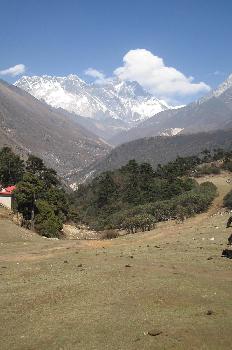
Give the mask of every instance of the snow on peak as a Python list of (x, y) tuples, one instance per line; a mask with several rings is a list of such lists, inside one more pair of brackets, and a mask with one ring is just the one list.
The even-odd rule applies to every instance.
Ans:
[(228, 78), (221, 84), (219, 85), (217, 89), (213, 91), (213, 95), (216, 97), (220, 96), (223, 93), (229, 88), (232, 87), (232, 74), (230, 74)]
[(224, 93), (227, 90), (232, 87), (232, 74), (230, 74), (226, 80), (222, 83), (214, 90), (211, 91), (208, 95), (203, 97), (197, 101), (195, 102), (199, 104), (200, 104), (208, 100), (213, 97), (218, 97)]
[(173, 107), (163, 101), (156, 98), (142, 88), (137, 82), (131, 81), (124, 81), (117, 79), (113, 79), (102, 84), (88, 84), (76, 75), (71, 74), (63, 77), (45, 75), (39, 76), (23, 76), (13, 84), (23, 89), (37, 98), (44, 101), (53, 107), (58, 108), (62, 108), (68, 111), (87, 117), (98, 119), (112, 118), (121, 120), (132, 126), (160, 112)]
[(183, 130), (185, 129), (181, 128), (169, 128), (171, 129), (167, 129), (160, 133), (160, 136), (174, 136), (178, 134)]

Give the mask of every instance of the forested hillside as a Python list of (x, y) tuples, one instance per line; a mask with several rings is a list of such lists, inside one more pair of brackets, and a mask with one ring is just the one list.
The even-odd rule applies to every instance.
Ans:
[[(209, 133), (201, 133), (189, 135), (180, 135), (169, 137), (160, 136), (152, 138), (146, 138), (140, 139), (118, 146), (102, 159), (96, 162), (84, 170), (84, 172), (78, 172), (76, 175), (76, 182), (82, 182), (88, 175), (90, 179), (104, 171), (113, 170), (125, 165), (132, 159), (134, 159), (139, 163), (148, 162), (155, 169), (158, 164), (166, 164), (171, 161), (175, 160), (177, 156), (185, 157), (187, 156), (198, 155), (202, 150), (207, 149), (211, 151), (216, 148), (221, 148), (225, 150), (231, 149), (232, 139), (232, 129), (226, 130), (220, 130)], [(75, 175), (73, 175), (73, 179), (75, 179)]]
[(131, 160), (124, 166), (114, 171), (108, 171), (101, 174), (90, 183), (86, 185), (80, 185), (77, 191), (72, 194), (67, 194), (58, 179), (55, 170), (46, 167), (41, 159), (31, 154), (25, 162), (9, 148), (5, 146), (0, 152), (0, 184), (4, 187), (11, 185), (17, 185), (13, 193), (14, 202), (13, 211), (21, 215), (20, 224), (41, 234), (48, 237), (60, 237), (64, 223), (81, 224), (87, 225), (96, 230), (114, 229), (125, 230), (129, 233), (133, 233), (138, 230), (143, 231), (152, 229), (157, 222), (173, 219), (182, 220), (206, 210), (217, 194), (216, 187), (210, 182), (199, 183), (193, 178), (207, 174), (219, 174), (222, 168), (232, 172), (232, 152), (227, 152), (222, 149), (215, 149), (213, 153), (206, 149), (201, 152), (200, 156), (179, 157), (165, 165), (159, 164), (155, 171), (149, 163), (138, 164), (135, 160)]
[(200, 176), (205, 173), (219, 173), (221, 168), (216, 165), (218, 160), (222, 160), (223, 167), (227, 169), (232, 165), (230, 152), (225, 152), (221, 149), (217, 149), (212, 153), (206, 149), (202, 152), (200, 157), (194, 156), (182, 158), (180, 157), (164, 166), (160, 165), (154, 171), (150, 164), (146, 163), (139, 164), (134, 160), (129, 161), (128, 164), (117, 170), (104, 172), (87, 185), (80, 185), (78, 191), (73, 195), (73, 199), (78, 212), (79, 220), (98, 230), (107, 229), (125, 229), (129, 232), (135, 232), (138, 230), (149, 230), (154, 226), (156, 222), (173, 219), (183, 220), (188, 217), (201, 212), (207, 209), (216, 195), (216, 187), (210, 182), (203, 183), (199, 185), (193, 177)]

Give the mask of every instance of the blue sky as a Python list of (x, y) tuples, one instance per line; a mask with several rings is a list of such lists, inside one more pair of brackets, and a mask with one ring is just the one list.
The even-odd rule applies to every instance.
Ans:
[[(107, 0), (55, 0), (10, 0), (0, 0), (1, 17), (0, 26), (0, 64), (1, 78), (12, 82), (21, 76), (12, 77), (12, 72), (3, 72), (8, 68), (20, 64), (26, 65), (26, 75), (65, 75), (73, 73), (87, 80), (91, 78), (83, 73), (90, 67), (105, 73), (105, 78), (112, 76), (116, 70), (117, 74), (122, 79), (136, 79), (152, 92), (158, 93), (159, 97), (165, 97), (164, 88), (171, 89), (166, 98), (175, 99), (185, 102), (207, 92), (207, 86), (214, 87), (225, 79), (232, 71), (232, 47), (231, 43), (232, 33), (232, 1), (226, 0), (217, 1), (211, 0), (166, 0), (161, 1), (151, 0)], [(165, 67), (171, 67), (188, 79), (186, 83), (172, 92), (170, 85), (170, 78), (160, 89), (160, 82), (155, 78), (148, 83), (145, 78), (149, 76), (149, 71), (140, 76), (135, 66), (148, 65), (150, 52), (155, 57), (154, 61), (150, 55), (151, 70), (155, 68), (156, 62), (160, 67), (158, 74), (165, 68), (165, 75), (161, 74), (160, 79), (171, 73)], [(197, 84), (201, 82), (207, 85), (195, 86), (193, 90), (190, 84)], [(140, 63), (139, 59), (144, 53), (147, 58)], [(184, 88), (189, 89), (188, 93), (184, 93)], [(164, 61), (158, 62), (158, 57)], [(155, 77), (156, 71), (151, 72)], [(136, 49), (145, 49), (137, 52)], [(175, 84), (176, 75), (173, 79)]]

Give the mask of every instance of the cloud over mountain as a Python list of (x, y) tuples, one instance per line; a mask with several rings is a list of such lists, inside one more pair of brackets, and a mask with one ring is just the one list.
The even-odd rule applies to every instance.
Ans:
[(24, 73), (26, 69), (25, 65), (23, 64), (18, 64), (16, 65), (0, 71), (0, 75), (9, 76), (15, 77), (16, 76)]
[(115, 69), (114, 73), (119, 79), (136, 81), (155, 96), (168, 100), (177, 99), (187, 96), (196, 95), (200, 93), (208, 92), (210, 88), (205, 82), (194, 83), (194, 77), (187, 77), (182, 73), (173, 67), (166, 66), (162, 58), (156, 56), (146, 49), (135, 49), (127, 52), (123, 58), (123, 66)]

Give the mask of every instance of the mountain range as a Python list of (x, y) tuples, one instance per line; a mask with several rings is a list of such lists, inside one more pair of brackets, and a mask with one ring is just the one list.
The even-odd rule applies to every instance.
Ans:
[(108, 144), (79, 124), (76, 117), (63, 111), (55, 109), (40, 101), (20, 88), (0, 80), (0, 147), (5, 146), (10, 146), (24, 157), (31, 153), (35, 154), (43, 159), (47, 165), (55, 169), (61, 177), (65, 178), (68, 182), (72, 172), (79, 170), (80, 171), (91, 163), (107, 154), (111, 148)]
[[(23, 77), (13, 85), (0, 81), (0, 147), (8, 144), (24, 156), (29, 153), (33, 153), (43, 158), (46, 164), (54, 168), (63, 179), (70, 184), (76, 184), (92, 177), (102, 171), (114, 169), (123, 165), (130, 159), (135, 159), (140, 162), (148, 160), (154, 167), (159, 163), (164, 163), (174, 159), (177, 155), (184, 156), (198, 153), (204, 148), (231, 148), (232, 112), (232, 75), (216, 89), (197, 101), (178, 109), (169, 109), (169, 107), (145, 92), (137, 83), (129, 82), (109, 81), (102, 86), (95, 84), (87, 84), (73, 75), (62, 78), (44, 76), (40, 77)], [(82, 109), (82, 115), (76, 114), (78, 102)], [(146, 107), (142, 113), (142, 108), (138, 101), (143, 101)], [(154, 111), (163, 110), (150, 117)], [(118, 146), (112, 150), (111, 144)], [(136, 112), (136, 102), (137, 108), (141, 113)]]
[(117, 134), (110, 139), (111, 144), (117, 145), (131, 141), (139, 138), (157, 136), (157, 135), (166, 136), (172, 136), (178, 134), (190, 134), (205, 131), (211, 131), (221, 129), (227, 129), (232, 127), (232, 73), (225, 82), (223, 82), (218, 88), (214, 90), (208, 95), (184, 107), (174, 110), (169, 110), (161, 112), (137, 125), (129, 130)]
[(100, 84), (94, 83), (88, 84), (76, 75), (71, 74), (66, 77), (46, 76), (24, 76), (14, 83), (15, 85), (26, 91), (38, 99), (43, 101), (55, 108), (61, 108), (71, 113), (74, 113), (88, 119), (79, 121), (86, 127), (94, 127), (95, 133), (107, 140), (117, 133), (135, 126), (140, 122), (162, 111), (172, 108), (164, 101), (158, 99), (147, 92), (136, 82), (122, 81), (115, 78)]

